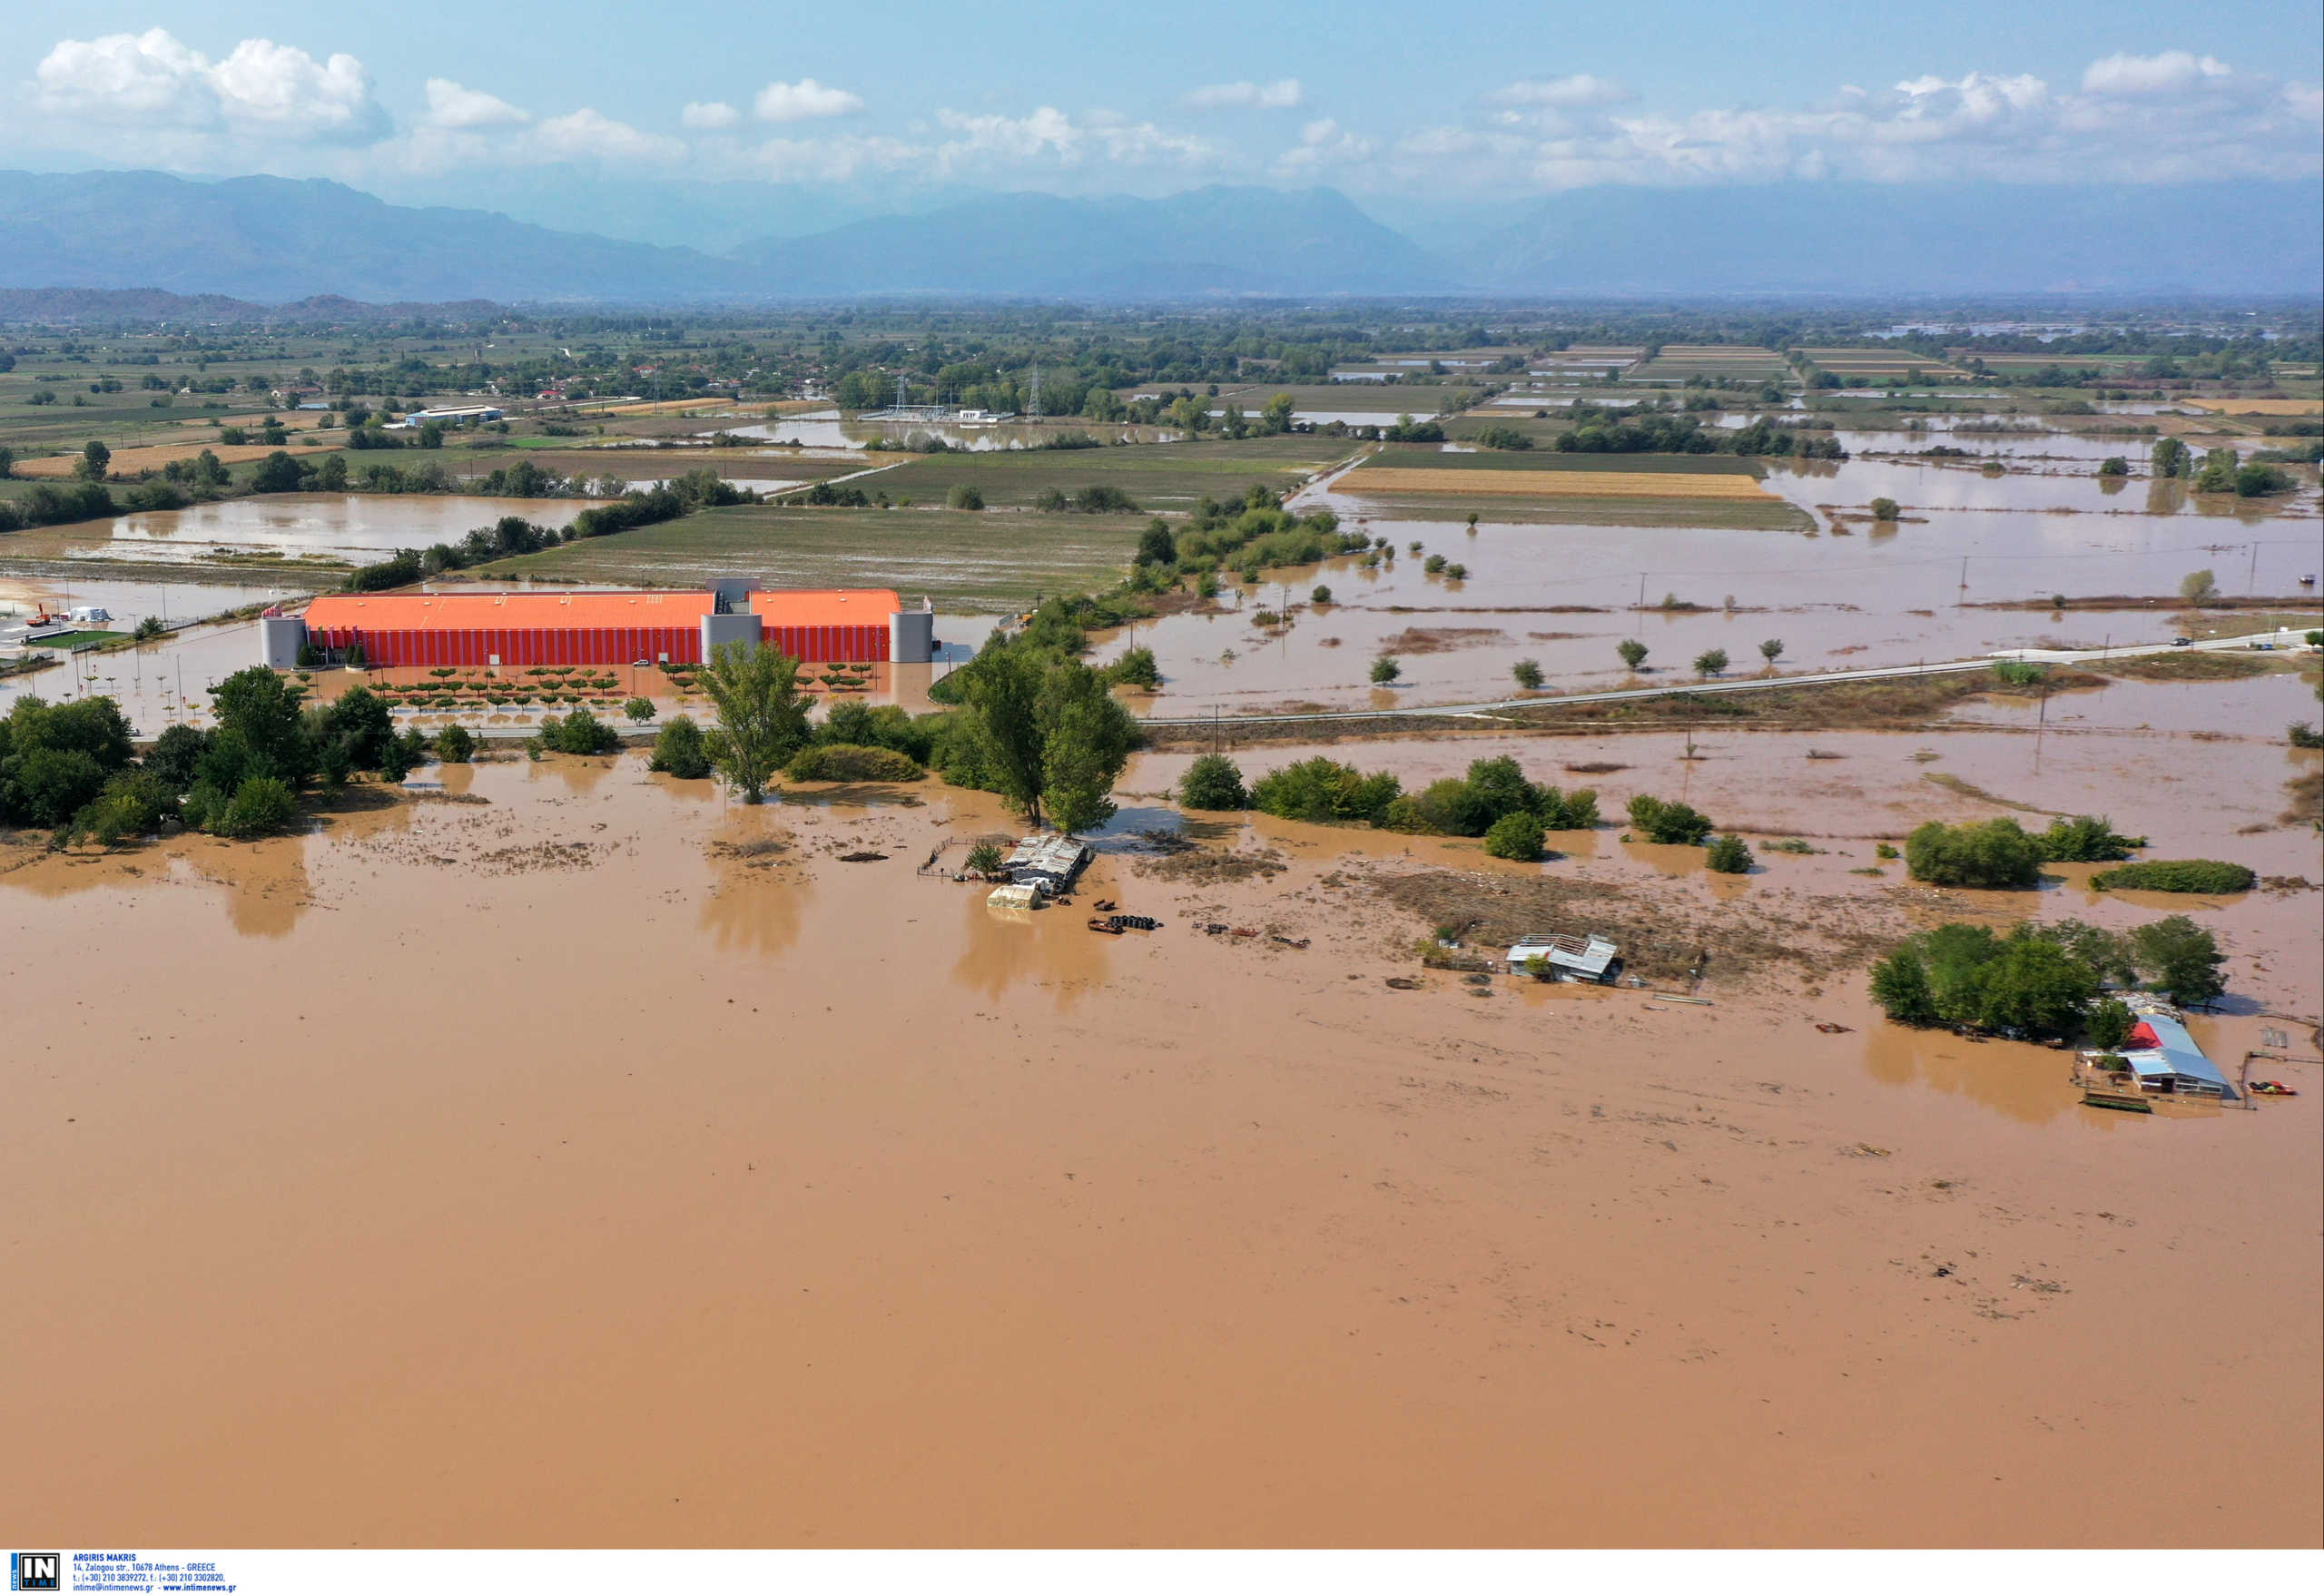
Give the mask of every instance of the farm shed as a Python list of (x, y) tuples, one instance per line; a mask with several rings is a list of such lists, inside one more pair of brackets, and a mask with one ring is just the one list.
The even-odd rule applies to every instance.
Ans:
[(1004, 862), (1003, 869), (1014, 884), (1027, 885), (1051, 895), (1066, 891), (1089, 861), (1091, 852), (1076, 839), (1060, 834), (1037, 835), (1024, 837)]

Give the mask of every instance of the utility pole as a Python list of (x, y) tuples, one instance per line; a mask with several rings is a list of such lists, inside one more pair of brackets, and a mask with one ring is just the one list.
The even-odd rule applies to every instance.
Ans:
[(1634, 611), (1634, 635), (1642, 631), (1642, 619), (1647, 573), (1640, 572), (1640, 582), (1638, 599)]
[(2250, 569), (2247, 577), (2247, 596), (2256, 596), (2256, 563), (2261, 542), (2255, 538), (2251, 545), (2251, 557)]
[(1963, 559), (1962, 569), (1958, 591), (1956, 595), (1956, 607), (1962, 607), (1965, 602), (1965, 594), (1967, 587), (1966, 577), (1968, 566), (1968, 557), (1965, 556)]

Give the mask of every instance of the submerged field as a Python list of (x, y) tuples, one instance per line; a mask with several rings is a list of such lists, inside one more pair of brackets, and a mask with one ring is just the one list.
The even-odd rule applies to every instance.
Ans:
[(1371, 513), (1423, 520), (1464, 519), (1482, 507), (1492, 520), (1544, 524), (1803, 530), (1813, 525), (1809, 515), (1761, 486), (1758, 462), (1732, 456), (1569, 454), (1541, 450), (1450, 452), (1405, 448), (1380, 450), (1355, 469), (1331, 480), (1330, 491)]

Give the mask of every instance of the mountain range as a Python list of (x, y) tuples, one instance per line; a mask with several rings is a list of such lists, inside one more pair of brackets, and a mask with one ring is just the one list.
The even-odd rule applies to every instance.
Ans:
[(2247, 182), (2152, 187), (1791, 183), (1679, 189), (1600, 186), (1514, 204), (1497, 231), (1473, 226), (1442, 251), (1384, 225), (1335, 190), (1212, 186), (1157, 199), (993, 193), (947, 201), (923, 195), (917, 213), (869, 215), (801, 232), (801, 221), (842, 214), (833, 202), (707, 185), (629, 231), (662, 235), (722, 203), (732, 212), (696, 246), (556, 229), (482, 209), (399, 205), (330, 181), (248, 176), (205, 182), (152, 172), (0, 172), (0, 290), (151, 290), (272, 305), (330, 296), (378, 306), (486, 300), (505, 303), (725, 304), (901, 294), (1130, 300), (1468, 293), (1519, 297), (1920, 293), (2313, 294), (2324, 272), (2324, 189), (2314, 183)]

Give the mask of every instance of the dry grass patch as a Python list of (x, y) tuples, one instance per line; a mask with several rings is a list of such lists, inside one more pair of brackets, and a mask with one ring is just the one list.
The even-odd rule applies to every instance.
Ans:
[[(182, 444), (143, 446), (116, 450), (110, 457), (108, 475), (131, 475), (148, 470), (158, 470), (176, 460), (191, 459), (206, 448), (227, 466), (260, 459), (279, 451), (297, 455), (329, 452), (332, 445), (226, 445), (192, 438)], [(70, 478), (82, 458), (77, 450), (74, 453), (17, 461), (14, 473), (22, 478)]]
[(2190, 651), (2165, 655), (2151, 655), (2105, 662), (2095, 668), (2109, 675), (2156, 682), (2238, 680), (2267, 673), (2273, 667), (2270, 659), (2234, 654)]
[(1812, 980), (1867, 963), (1885, 953), (1905, 929), (1900, 917), (1886, 903), (1858, 899), (1785, 901), (1777, 912), (1764, 914), (1746, 900), (1713, 906), (1696, 901), (1661, 883), (1633, 883), (1557, 874), (1531, 878), (1443, 871), (1389, 872), (1374, 870), (1368, 882), (1378, 895), (1432, 927), (1459, 927), (1462, 942), (1495, 953), (1527, 935), (1597, 933), (1617, 941), (1629, 971), (1656, 985), (1687, 982), (1699, 968), (1708, 980), (1723, 983), (1784, 971)]
[(1492, 627), (1410, 627), (1385, 639), (1380, 646), (1383, 653), (1402, 655), (1431, 655), (1468, 647), (1482, 646), (1509, 641), (1506, 632)]

